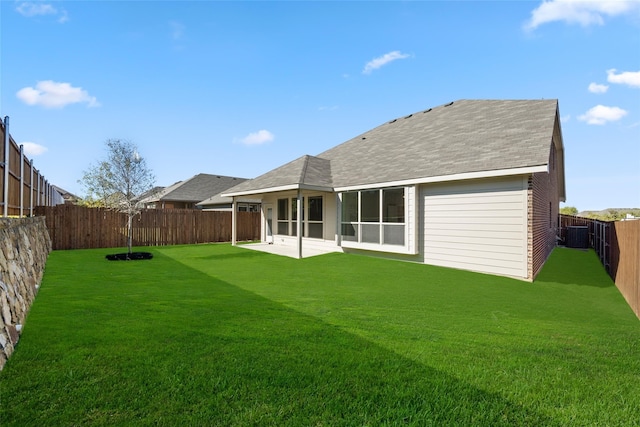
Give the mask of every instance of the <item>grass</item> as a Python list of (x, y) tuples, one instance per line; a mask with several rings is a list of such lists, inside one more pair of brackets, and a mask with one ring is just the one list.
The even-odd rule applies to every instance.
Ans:
[(110, 262), (103, 259), (109, 250), (57, 251), (50, 255), (40, 292), (30, 313), (18, 347), (0, 375), (0, 426), (120, 425), (191, 426), (212, 425), (236, 426), (525, 425), (586, 425), (619, 426), (640, 425), (640, 324), (600, 265), (594, 253), (558, 248), (535, 283), (429, 266), (336, 253), (297, 261), (223, 244), (153, 248), (153, 261)]

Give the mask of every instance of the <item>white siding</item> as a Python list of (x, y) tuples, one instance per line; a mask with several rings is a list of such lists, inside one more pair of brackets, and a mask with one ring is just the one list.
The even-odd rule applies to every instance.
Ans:
[(428, 264), (517, 277), (527, 277), (527, 256), (526, 245), (527, 203), (526, 180), (522, 177), (422, 185), (421, 198), (423, 202), (424, 262)]

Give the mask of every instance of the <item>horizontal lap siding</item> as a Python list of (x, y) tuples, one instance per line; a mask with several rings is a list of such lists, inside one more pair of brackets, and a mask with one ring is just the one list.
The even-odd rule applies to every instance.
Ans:
[(526, 252), (526, 185), (521, 177), (497, 180), (479, 180), (474, 182), (425, 185), (422, 189), (422, 195), (424, 206), (424, 263), (496, 274), (520, 277), (527, 277)]

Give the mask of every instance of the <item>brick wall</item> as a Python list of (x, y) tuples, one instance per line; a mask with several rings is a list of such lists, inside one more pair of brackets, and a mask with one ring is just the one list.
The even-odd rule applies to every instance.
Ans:
[(529, 177), (528, 190), (528, 279), (533, 280), (556, 245), (556, 237), (558, 233), (558, 216), (559, 210), (558, 181), (557, 176), (558, 172), (555, 145), (551, 143), (549, 163), (549, 173), (544, 172), (534, 173)]

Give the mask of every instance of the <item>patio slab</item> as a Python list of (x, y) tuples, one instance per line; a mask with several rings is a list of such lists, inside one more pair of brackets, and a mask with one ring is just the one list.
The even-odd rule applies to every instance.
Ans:
[[(248, 244), (237, 245), (239, 247), (269, 253), (277, 255), (290, 257), (293, 258), (298, 258), (298, 252), (297, 247), (293, 246), (262, 243), (252, 243)], [(306, 258), (319, 255), (336, 252), (342, 252), (340, 248), (332, 249), (307, 248), (303, 245), (302, 250), (302, 258)]]

